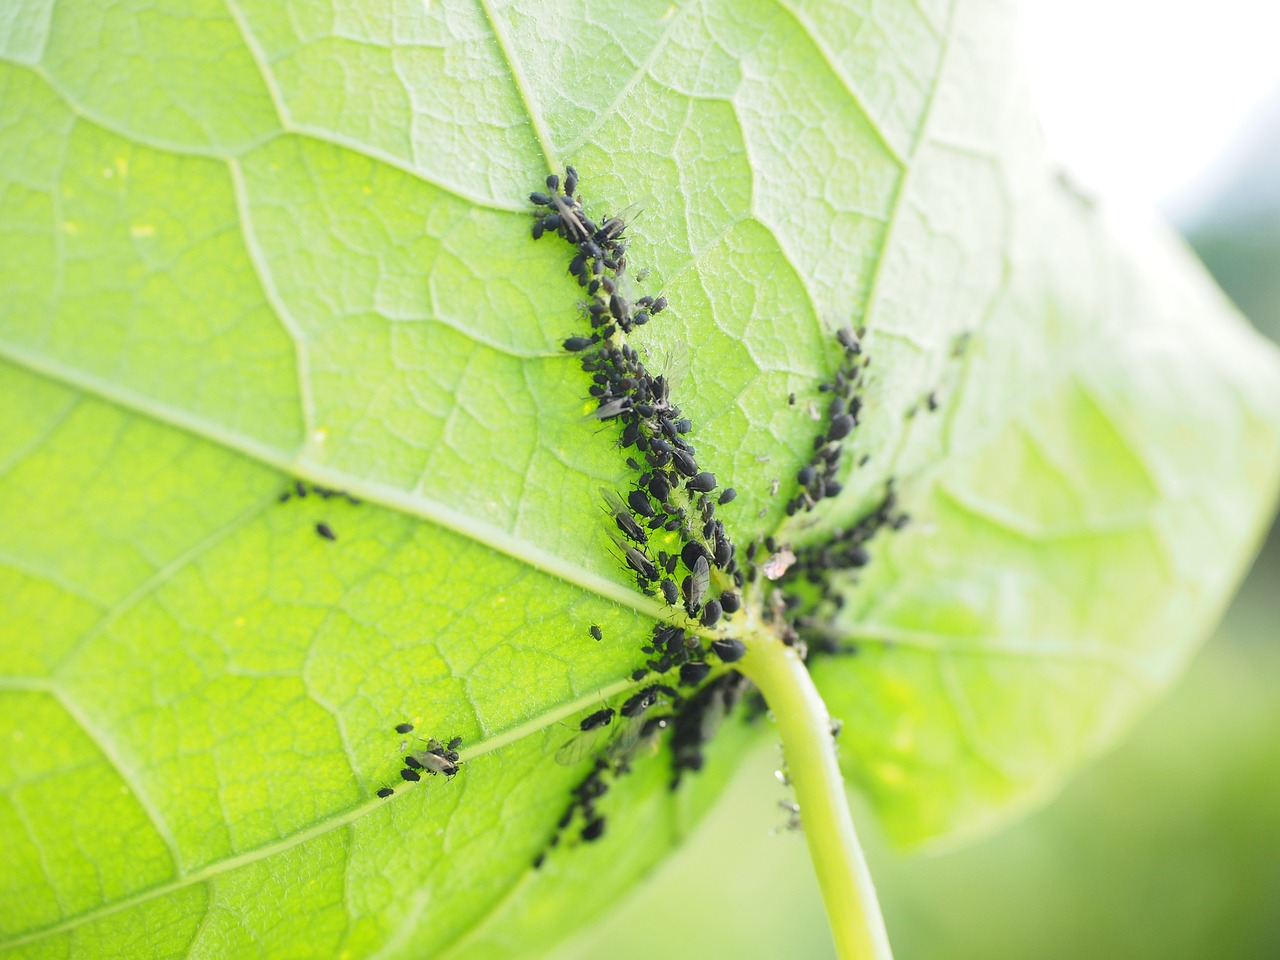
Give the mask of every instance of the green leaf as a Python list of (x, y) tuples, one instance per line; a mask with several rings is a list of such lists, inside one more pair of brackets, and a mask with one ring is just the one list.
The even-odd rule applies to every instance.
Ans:
[[(678, 398), (694, 421), (700, 460), (741, 494), (722, 514), (739, 544), (782, 526), (786, 486), (813, 449), (808, 403), (838, 362), (830, 330), (866, 323), (874, 375), (846, 494), (787, 535), (816, 540), (855, 517), (893, 475), (916, 522), (890, 540), (851, 594), (840, 624), (863, 652), (815, 668), (844, 728), (845, 767), (904, 840), (965, 829), (1048, 787), (1082, 756), (1101, 747), (1176, 669), (1224, 604), (1276, 487), (1280, 364), (1165, 241), (1145, 230), (1121, 233), (1051, 177), (1009, 66), (1010, 10), (994, 3), (920, 4), (419, 4), (16, 0), (0, 14), (0, 760), (0, 942), (9, 956), (530, 955), (612, 899), (665, 854), (710, 803), (754, 731), (737, 725), (715, 743), (705, 771), (674, 793), (663, 757), (642, 762), (606, 799), (609, 834), (532, 867), (583, 772), (551, 760), (575, 719), (626, 688), (660, 604), (639, 594), (612, 555), (596, 489), (631, 481), (611, 434), (583, 424), (585, 377), (557, 345), (578, 326), (561, 250), (530, 242), (524, 195), (565, 160), (577, 164), (593, 211), (614, 210), (651, 193), (629, 255), (673, 306), (633, 339), (648, 355), (688, 358)], [(465, 737), (462, 774), (373, 797), (398, 770), (392, 725), (412, 717), (424, 735)], [(278, 498), (292, 475), (362, 499)], [(906, 417), (934, 390), (942, 410)]]

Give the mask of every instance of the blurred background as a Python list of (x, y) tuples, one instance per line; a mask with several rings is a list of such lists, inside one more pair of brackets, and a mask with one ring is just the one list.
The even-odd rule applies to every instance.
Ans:
[[(865, 810), (856, 810), (898, 960), (1111, 960), (1273, 960), (1280, 957), (1280, 528), (1275, 528), (1222, 626), (1175, 689), (1116, 751), (1081, 774), (1053, 804), (993, 837), (955, 852), (908, 859), (888, 849)], [(1109, 199), (1173, 221), (1246, 316), (1280, 343), (1280, 4), (1270, 0), (1021, 0), (1023, 56), (1050, 147), (1076, 182)], [(723, 800), (689, 844), (608, 916), (564, 945), (553, 960), (647, 960), (654, 955), (825, 960), (834, 955), (802, 836), (787, 831), (777, 801), (787, 797), (772, 777), (778, 749), (770, 745), (745, 765)], [(674, 904), (688, 904), (687, 925), (673, 923)], [(653, 916), (662, 916), (663, 944), (653, 939)]]

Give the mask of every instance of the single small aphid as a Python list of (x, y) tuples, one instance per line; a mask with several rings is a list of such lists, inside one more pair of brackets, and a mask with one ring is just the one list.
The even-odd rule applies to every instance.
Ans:
[(681, 559), (690, 570), (694, 570), (699, 558), (710, 561), (710, 555), (702, 545), (695, 541), (689, 541), (683, 547), (681, 553)]
[(406, 734), (412, 732), (414, 728), (414, 724), (411, 722), (405, 722), (395, 726), (394, 729), (397, 734)]
[(709, 585), (709, 565), (705, 556), (699, 556), (696, 561), (689, 576), (684, 579), (683, 586), (686, 612), (691, 616), (696, 616), (701, 607)]
[(672, 454), (672, 461), (678, 472), (688, 478), (694, 478), (698, 473), (696, 461), (693, 456), (683, 450), (674, 450)]
[(546, 179), (546, 184), (549, 190), (554, 194), (559, 188), (559, 177), (555, 174), (549, 174)]
[(588, 348), (596, 344), (599, 340), (598, 336), (585, 337), (579, 336), (574, 336), (564, 340), (562, 345), (565, 350), (569, 352), (579, 352)]
[(668, 605), (674, 606), (680, 601), (680, 592), (673, 580), (669, 579), (663, 579), (660, 586), (665, 600)]
[(608, 725), (613, 719), (615, 712), (612, 708), (604, 708), (589, 715), (580, 722), (580, 730), (587, 731)]
[(417, 769), (419, 770), (423, 768), (423, 764), (419, 761), (415, 755), (410, 754), (404, 757), (404, 761), (407, 766), (412, 769)]
[(704, 680), (711, 670), (710, 665), (702, 661), (692, 661), (682, 665), (680, 669), (680, 684), (688, 686), (696, 685)]
[(617, 494), (604, 488), (600, 488), (600, 492), (606, 503), (608, 511), (613, 518), (619, 530), (633, 541), (642, 545), (648, 543), (648, 537), (643, 528), (636, 522), (628, 508), (622, 502)]
[(566, 173), (564, 183), (564, 190), (565, 194), (571, 196), (575, 194), (578, 181), (578, 175), (576, 170), (571, 166), (566, 166)]
[(729, 487), (724, 490), (718, 498), (717, 503), (720, 505), (724, 505), (733, 501), (737, 496), (735, 488)]
[(631, 509), (637, 514), (646, 518), (650, 518), (654, 517), (655, 513), (654, 507), (644, 492), (638, 489), (633, 489), (628, 495), (627, 502)]
[(855, 425), (852, 416), (844, 414), (833, 418), (827, 432), (827, 441), (833, 441), (843, 439), (852, 431)]
[(456, 736), (451, 738), (447, 746), (448, 752), (456, 751), (458, 747), (462, 744), (463, 740), (462, 736)]
[(589, 629), (590, 635), (597, 641), (602, 641), (602, 630), (598, 625), (592, 624)]
[(739, 595), (733, 592), (725, 592), (720, 595), (719, 599), (723, 612), (727, 614), (731, 614), (736, 612), (740, 609), (741, 603)]
[(428, 752), (419, 755), (423, 768), (434, 774), (442, 773), (450, 778), (457, 773), (458, 768), (456, 763), (445, 756)]
[(531, 192), (529, 196), (530, 201), (536, 205), (541, 206), (547, 206), (551, 204), (551, 197), (545, 193), (539, 192)]
[(654, 564), (646, 557), (644, 553), (634, 547), (629, 546), (619, 541), (618, 545), (624, 549), (624, 554), (627, 564), (638, 574), (646, 580), (653, 581), (658, 580), (660, 576), (658, 571)]
[(729, 663), (738, 661), (745, 655), (746, 649), (745, 645), (741, 640), (729, 638), (731, 639), (719, 639), (711, 642), (710, 648), (722, 662)]
[(410, 782), (418, 782), (421, 778), (417, 770), (410, 768), (406, 768), (399, 771), (403, 779)]
[(377, 796), (382, 799), (386, 799), (394, 794), (394, 789), (389, 787), (383, 787), (377, 791)]
[(337, 539), (336, 533), (324, 522), (317, 522), (315, 525), (315, 530), (318, 535), (327, 540), (334, 541)]
[(716, 485), (716, 479), (713, 473), (703, 471), (689, 479), (686, 485), (688, 489), (702, 493), (707, 493), (714, 489)]
[(716, 599), (712, 599), (707, 601), (703, 609), (701, 619), (702, 625), (709, 628), (714, 626), (719, 620), (722, 614), (722, 608), (720, 602)]
[(583, 841), (590, 842), (597, 840), (603, 835), (605, 827), (605, 820), (601, 817), (595, 817), (582, 828), (580, 835)]

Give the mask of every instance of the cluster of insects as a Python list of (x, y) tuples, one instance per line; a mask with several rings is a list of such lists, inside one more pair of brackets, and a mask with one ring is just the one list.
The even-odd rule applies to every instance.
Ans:
[[(578, 192), (579, 174), (570, 166), (563, 177), (548, 176), (545, 189), (529, 195), (538, 212), (531, 232), (535, 240), (553, 233), (573, 247), (568, 269), (588, 297), (581, 310), (591, 329), (562, 342), (589, 376), (594, 419), (617, 423), (620, 443), (638, 480), (624, 493), (601, 490), (605, 510), (617, 532), (613, 537), (621, 559), (645, 595), (658, 596), (688, 617), (689, 629), (659, 622), (642, 649), (647, 661), (630, 675), (633, 682), (678, 671), (678, 687), (694, 690), (686, 697), (662, 682), (645, 687), (618, 706), (603, 706), (581, 719), (577, 732), (556, 751), (556, 762), (569, 765), (592, 759), (591, 769), (575, 788), (547, 848), (533, 862), (538, 868), (571, 827), (585, 843), (603, 837), (606, 821), (599, 805), (613, 781), (668, 734), (672, 748), (673, 790), (685, 774), (703, 768), (705, 745), (742, 697), (758, 698), (748, 680), (732, 668), (714, 677), (710, 656), (730, 665), (746, 655), (743, 641), (722, 635), (707, 642), (703, 636), (741, 608), (743, 587), (761, 576), (774, 583), (764, 615), (787, 643), (805, 647), (796, 626), (806, 598), (784, 587), (800, 577), (811, 580), (825, 570), (852, 565), (866, 540), (885, 525), (901, 525), (892, 501), (827, 545), (795, 551), (769, 537), (752, 543), (741, 563), (716, 510), (737, 497), (732, 487), (719, 492), (716, 476), (698, 466), (689, 421), (672, 399), (668, 376), (651, 372), (624, 336), (668, 308), (664, 297), (643, 296), (631, 301), (626, 269), (628, 214), (611, 215), (598, 224), (588, 217)], [(859, 332), (844, 328), (837, 335), (845, 359), (832, 380), (818, 389), (832, 395), (811, 461), (796, 476), (801, 490), (786, 506), (790, 516), (842, 491), (837, 476), (845, 442), (858, 425), (864, 374), (870, 359), (863, 354)], [(590, 636), (601, 641), (600, 627), (591, 625)]]
[[(837, 478), (845, 441), (859, 424), (862, 402), (860, 394), (865, 371), (870, 364), (870, 357), (863, 354), (861, 341), (864, 331), (844, 327), (835, 334), (844, 352), (844, 363), (837, 371), (832, 381), (821, 384), (818, 391), (833, 394), (827, 409), (825, 430), (819, 433), (814, 439), (814, 453), (809, 462), (799, 470), (796, 479), (801, 491), (786, 504), (787, 515), (792, 516), (801, 510), (811, 511), (820, 500), (839, 495), (843, 488)], [(859, 466), (868, 462), (865, 456)]]
[[(666, 298), (645, 296), (630, 302), (623, 288), (627, 244), (625, 215), (609, 216), (599, 225), (587, 217), (577, 192), (578, 174), (569, 166), (563, 182), (554, 174), (546, 178), (547, 191), (529, 195), (540, 211), (532, 230), (535, 240), (552, 232), (568, 242), (575, 251), (568, 267), (590, 299), (582, 306), (592, 332), (564, 340), (565, 350), (582, 355), (581, 368), (592, 377), (589, 392), (596, 406), (594, 417), (621, 425), (620, 446), (636, 451), (627, 464), (640, 474), (635, 486), (624, 495), (602, 489), (606, 509), (619, 532), (614, 539), (622, 560), (646, 595), (661, 593), (665, 601), (709, 629), (740, 608), (744, 576), (735, 559), (735, 549), (715, 509), (735, 499), (736, 491), (729, 487), (716, 495), (717, 477), (699, 467), (690, 438), (691, 424), (672, 400), (667, 377), (650, 373), (636, 351), (620, 337), (666, 309)], [(658, 549), (649, 541), (658, 531), (677, 535), (679, 549)]]
[[(310, 494), (324, 500), (339, 498), (353, 505), (359, 505), (362, 501), (344, 491), (307, 483), (301, 480), (294, 480), (277, 498), (281, 504), (294, 499), (305, 499)], [(318, 521), (313, 525), (317, 535), (326, 540), (335, 541), (338, 535), (326, 521)]]
[[(421, 738), (426, 747), (420, 750), (405, 752), (403, 756), (404, 768), (399, 772), (402, 780), (408, 782), (419, 782), (423, 772), (432, 775), (444, 775), (448, 780), (456, 775), (461, 764), (458, 748), (462, 743), (462, 737), (456, 736), (445, 742), (432, 738)], [(414, 731), (414, 723), (405, 722), (394, 726), (395, 733), (406, 735)], [(395, 794), (393, 788), (385, 786), (377, 791), (377, 797), (385, 799)], [(406, 751), (409, 743), (405, 740), (401, 745), (401, 750)]]

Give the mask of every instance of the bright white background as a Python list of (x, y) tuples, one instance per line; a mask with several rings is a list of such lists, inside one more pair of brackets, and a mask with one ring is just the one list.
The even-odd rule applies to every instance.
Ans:
[(1024, 62), (1051, 150), (1078, 182), (1105, 197), (1181, 219), (1194, 211), (1228, 159), (1250, 119), (1280, 96), (1280, 0), (1021, 0)]

